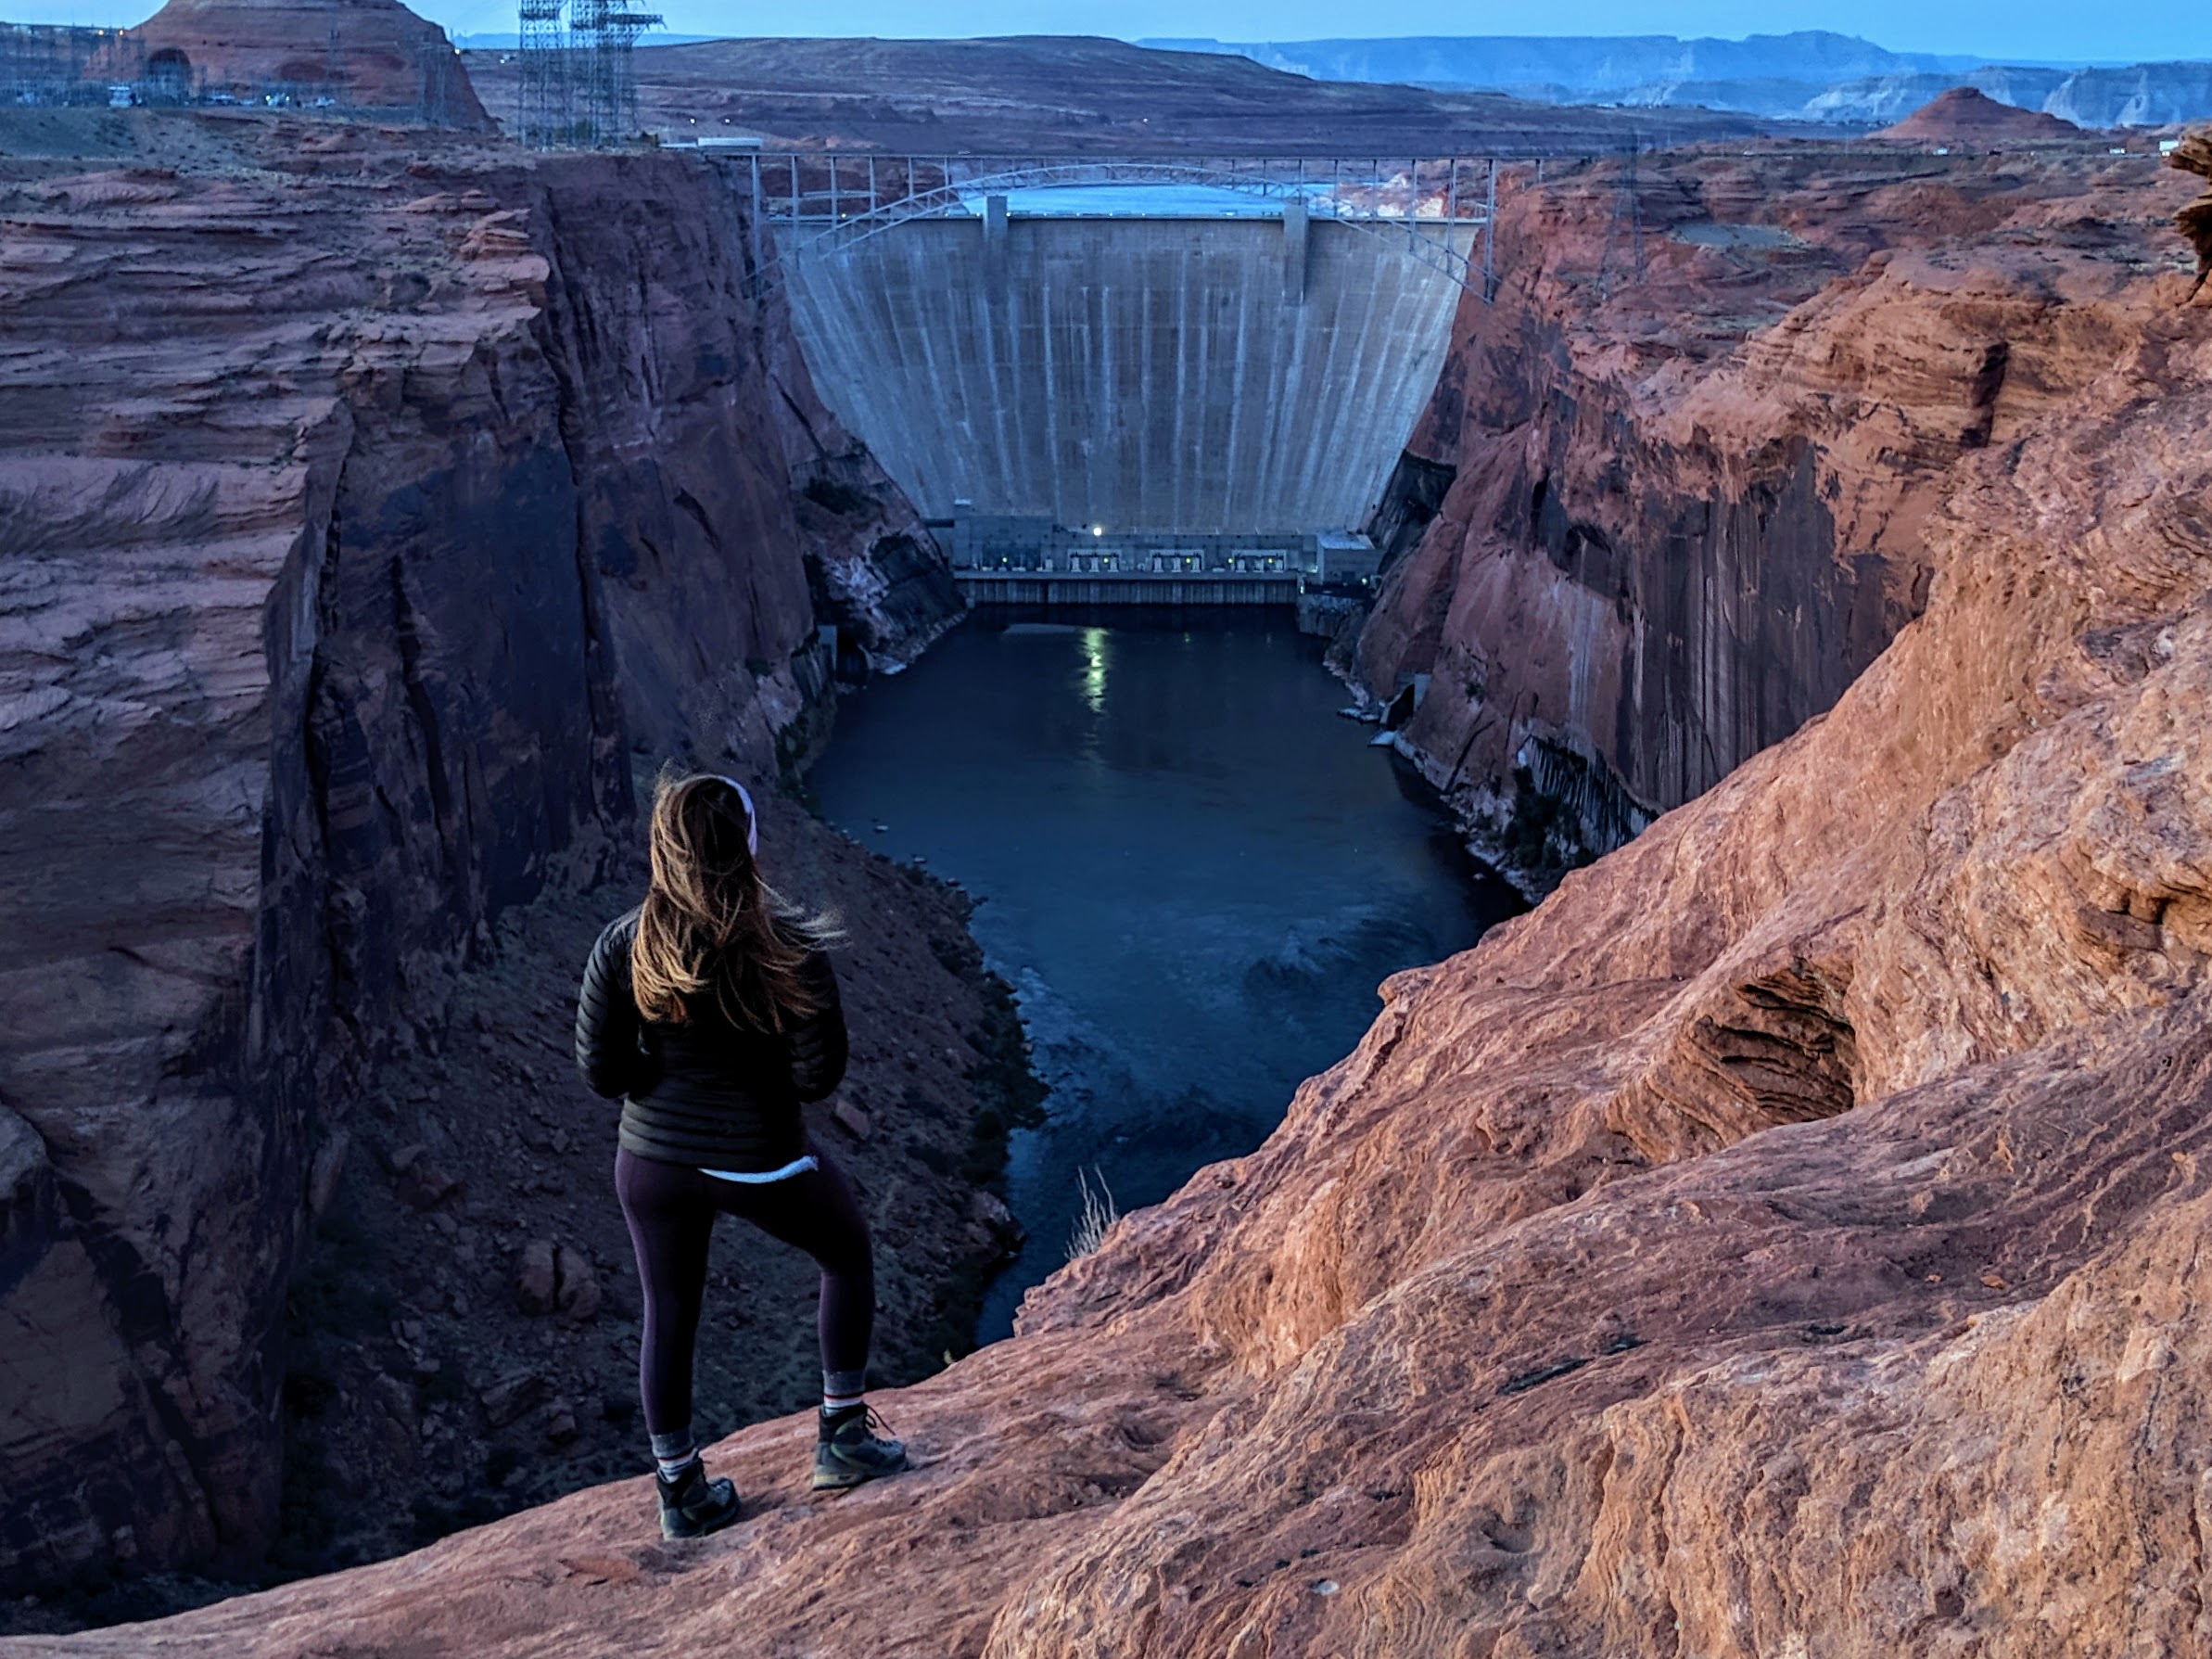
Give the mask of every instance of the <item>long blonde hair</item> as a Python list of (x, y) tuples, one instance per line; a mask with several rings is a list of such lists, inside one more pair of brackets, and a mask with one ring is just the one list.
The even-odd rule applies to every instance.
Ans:
[(641, 1015), (650, 1021), (687, 1024), (695, 1001), (711, 994), (721, 1015), (732, 1024), (774, 1032), (820, 1011), (823, 1002), (799, 971), (811, 952), (837, 937), (832, 918), (803, 913), (782, 899), (765, 881), (752, 846), (756, 834), (747, 802), (730, 780), (710, 774), (664, 774), (657, 785), (650, 828), (651, 884), (641, 909), (631, 952), (633, 992)]

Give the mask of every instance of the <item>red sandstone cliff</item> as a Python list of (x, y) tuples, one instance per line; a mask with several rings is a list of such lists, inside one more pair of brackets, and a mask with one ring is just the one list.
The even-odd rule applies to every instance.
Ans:
[(1992, 99), (1977, 88), (1962, 86), (1944, 92), (1903, 120), (1872, 135), (1879, 139), (1940, 144), (1998, 144), (2078, 138), (2082, 130), (2075, 123), (2040, 110), (2025, 109)]
[(2142, 275), (2170, 261), (2178, 183), (2146, 160), (2080, 147), (1966, 159), (1834, 148), (1664, 155), (1637, 162), (1514, 171), (1501, 181), (1495, 304), (1463, 303), (1450, 361), (1377, 521), (1397, 561), (1355, 653), (1354, 676), (1379, 696), (1430, 676), (1404, 745), (1460, 810), (1481, 849), (1539, 891), (1566, 865), (1614, 846), (1826, 708), (1923, 603), (1930, 567), (1923, 528), (1963, 459), (2004, 444), (2095, 373), (2156, 303)]
[(149, 71), (186, 86), (253, 99), (276, 91), (305, 100), (324, 98), (350, 108), (402, 113), (444, 125), (488, 131), (493, 125), (445, 32), (396, 0), (171, 0), (134, 32), (146, 47)]
[[(2116, 269), (2078, 304), (2084, 354), (1919, 503), (1915, 545), (1931, 574), (1927, 605), (1831, 708), (1457, 959), (1397, 976), (1359, 1050), (1301, 1090), (1281, 1129), (1252, 1156), (1212, 1168), (1030, 1297), (1017, 1336), (882, 1403), (919, 1452), (916, 1472), (826, 1504), (804, 1497), (801, 1422), (754, 1428), (715, 1453), (756, 1505), (741, 1526), (693, 1549), (651, 1540), (644, 1482), (596, 1490), (403, 1559), (144, 1628), (11, 1647), (21, 1653), (610, 1653), (744, 1641), (758, 1653), (1186, 1654), (2089, 1655), (2195, 1653), (2212, 1639), (2201, 1516), (2212, 1443), (2212, 310), (2191, 306), (2188, 262), (2127, 230), (2148, 182), (2098, 198), (2110, 216), (2009, 214), (1992, 246), (2102, 240)], [(1864, 398), (1913, 361), (1893, 346), (1858, 383)]]
[[(801, 523), (820, 455), (784, 445), (795, 419), (871, 488), (877, 480), (794, 375), (778, 317), (753, 298), (738, 202), (705, 170), (668, 159), (580, 157), (534, 165), (297, 121), (232, 134), (249, 149), (202, 173), (19, 161), (0, 175), (0, 826), (8, 915), (0, 961), (0, 1576), (28, 1589), (85, 1563), (251, 1560), (274, 1525), (282, 1300), (313, 1195), (336, 1182), (346, 1106), (377, 1067), (437, 1042), (456, 970), (504, 909), (603, 865), (609, 830), (629, 828), (634, 762), (687, 751), (763, 773), (818, 741), (827, 683), (808, 568), (866, 567), (870, 543)], [(928, 568), (910, 557), (873, 586), (910, 601), (896, 619), (853, 601), (853, 622), (909, 642), (942, 625)], [(845, 517), (906, 535), (911, 509), (856, 487)], [(154, 137), (197, 143), (191, 117), (172, 116)]]

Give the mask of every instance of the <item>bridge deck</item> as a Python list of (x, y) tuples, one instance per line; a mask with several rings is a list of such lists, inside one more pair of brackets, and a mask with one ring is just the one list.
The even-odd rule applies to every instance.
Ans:
[(954, 573), (963, 596), (973, 605), (1179, 606), (1293, 606), (1297, 601), (1302, 578), (1295, 573), (1269, 574), (1216, 573), (1181, 576), (1147, 572), (1097, 574), (1037, 571), (987, 571), (957, 569)]

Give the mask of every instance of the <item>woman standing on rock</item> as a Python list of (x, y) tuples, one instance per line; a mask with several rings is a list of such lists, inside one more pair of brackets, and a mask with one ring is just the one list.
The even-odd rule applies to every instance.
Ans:
[(826, 1098), (844, 1076), (848, 1044), (835, 978), (822, 946), (833, 937), (824, 922), (800, 917), (767, 886), (757, 862), (757, 823), (750, 795), (731, 778), (697, 774), (659, 785), (650, 823), (651, 887), (642, 906), (610, 925), (596, 942), (584, 974), (576, 1028), (577, 1061), (587, 1084), (602, 1097), (624, 1097), (615, 1180), (634, 1246), (644, 1302), (640, 1391), (655, 1459), (664, 1536), (699, 1537), (735, 1521), (741, 1502), (730, 1480), (706, 1478), (691, 1430), (693, 1354), (715, 1217), (732, 1213), (810, 1254), (821, 1269), (820, 1321), (824, 1391), (812, 1482), (816, 1489), (847, 1487), (904, 1467), (902, 1444), (879, 1436), (863, 1397), (875, 1298), (870, 1234), (845, 1179), (807, 1139), (801, 1103)]

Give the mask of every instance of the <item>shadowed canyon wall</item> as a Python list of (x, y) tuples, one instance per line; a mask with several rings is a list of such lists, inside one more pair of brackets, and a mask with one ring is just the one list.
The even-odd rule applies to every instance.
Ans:
[(1452, 356), (1373, 525), (1381, 544), (1401, 554), (1356, 650), (1355, 676), (1378, 696), (1427, 674), (1427, 696), (1401, 742), (1459, 810), (1479, 849), (1541, 891), (1564, 866), (1610, 849), (1827, 708), (1925, 602), (1929, 568), (1923, 526), (1963, 458), (2009, 443), (2056, 400), (2107, 365), (2125, 317), (2115, 302), (2165, 230), (2147, 212), (2112, 223), (2085, 205), (2097, 188), (2155, 175), (2155, 163), (2098, 151), (1945, 158), (1868, 147), (1760, 156), (1683, 151), (1641, 163), (1518, 170), (1501, 185), (1498, 303), (1461, 306)]
[(2081, 325), (2096, 357), (1949, 469), (1918, 518), (1928, 601), (1832, 707), (1455, 959), (1394, 976), (1357, 1051), (1298, 1090), (1282, 1128), (1255, 1154), (1211, 1167), (1029, 1295), (1015, 1335), (880, 1402), (919, 1453), (917, 1469), (821, 1506), (805, 1493), (806, 1420), (757, 1424), (708, 1452), (750, 1499), (739, 1525), (682, 1553), (652, 1537), (649, 1483), (621, 1481), (386, 1563), (137, 1629), (12, 1646), (24, 1653), (608, 1654), (744, 1640), (761, 1653), (947, 1653), (983, 1659), (1583, 1654), (2061, 1659), (2201, 1652), (2212, 1590), (2201, 1530), (2212, 1443), (2212, 316), (2168, 218), (2190, 193), (2178, 178), (2091, 172), (1950, 245), (1957, 262), (2065, 255), (2070, 284), (2035, 327)]
[(779, 312), (751, 299), (740, 207), (700, 169), (665, 159), (577, 158), (526, 167), (360, 129), (259, 125), (225, 141), (261, 146), (210, 171), (6, 163), (0, 431), (0, 865), (11, 911), (0, 953), (0, 1579), (29, 1587), (88, 1563), (246, 1562), (267, 1544), (276, 1503), (282, 1298), (305, 1227), (345, 1156), (344, 1106), (360, 1076), (440, 1025), (453, 974), (502, 911), (561, 878), (588, 878), (633, 810), (632, 759), (683, 753), (769, 775), (820, 740), (828, 702), (817, 620), (837, 619), (895, 656), (917, 649), (958, 605), (910, 511), (812, 396)]

